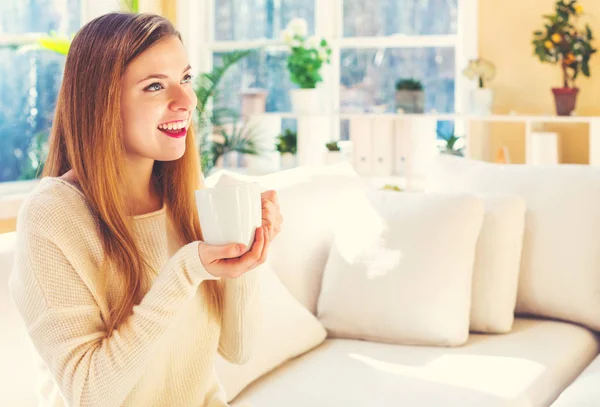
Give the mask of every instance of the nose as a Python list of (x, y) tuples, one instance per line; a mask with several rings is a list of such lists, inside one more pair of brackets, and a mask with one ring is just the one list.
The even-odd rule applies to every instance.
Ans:
[(188, 112), (193, 110), (196, 106), (197, 102), (197, 98), (195, 92), (189, 87), (178, 86), (173, 88), (169, 108), (174, 111), (184, 111)]

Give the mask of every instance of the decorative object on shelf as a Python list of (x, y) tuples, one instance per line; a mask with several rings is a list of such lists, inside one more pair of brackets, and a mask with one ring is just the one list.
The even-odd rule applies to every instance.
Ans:
[(248, 117), (250, 116), (264, 113), (266, 110), (266, 103), (268, 95), (268, 90), (260, 88), (248, 88), (240, 91), (241, 99), (241, 111), (243, 117)]
[(395, 93), (396, 111), (403, 113), (414, 113), (419, 114), (424, 113), (425, 99), (424, 91), (422, 83), (416, 79), (401, 79), (396, 82), (395, 87), (396, 91)]
[(281, 169), (287, 169), (292, 168), (297, 166), (297, 133), (289, 129), (285, 129), (284, 133), (279, 135), (277, 139), (276, 149), (280, 154)]
[(344, 160), (340, 146), (338, 145), (338, 141), (331, 141), (324, 144), (327, 150), (325, 153), (325, 164), (329, 165), (338, 163), (344, 161)]
[(304, 19), (296, 18), (289, 22), (282, 34), (282, 39), (290, 48), (290, 54), (287, 59), (287, 68), (290, 74), (290, 80), (300, 88), (290, 91), (293, 112), (300, 114), (314, 114), (322, 111), (321, 98), (317, 85), (323, 80), (320, 72), (323, 64), (329, 64), (332, 51), (325, 39), (315, 36), (307, 37), (307, 24)]
[(390, 191), (401, 192), (403, 191), (399, 186), (390, 184), (386, 184), (380, 189)]
[[(457, 156), (464, 156), (464, 138), (460, 136), (456, 136), (454, 130), (453, 126), (451, 131), (446, 131), (438, 130), (437, 133), (438, 139), (443, 143), (439, 147), (440, 153), (452, 155)], [(462, 147), (458, 147), (456, 143), (461, 144), (462, 142)]]
[(503, 146), (499, 148), (498, 148), (496, 156), (495, 163), (502, 164), (510, 164), (511, 162), (510, 156), (510, 152), (507, 146)]
[(591, 28), (587, 23), (582, 30), (575, 25), (583, 14), (583, 7), (578, 0), (557, 0), (555, 7), (555, 13), (544, 16), (545, 20), (544, 29), (535, 31), (533, 40), (534, 52), (542, 63), (560, 64), (562, 70), (563, 84), (562, 88), (551, 88), (555, 99), (556, 113), (561, 116), (569, 116), (575, 109), (578, 90), (574, 82), (580, 73), (588, 77), (590, 76), (590, 57), (598, 51), (592, 46), (593, 35)]
[(486, 115), (492, 114), (492, 110), (494, 98), (493, 90), (485, 87), (486, 82), (490, 81), (495, 77), (496, 71), (495, 65), (490, 61), (480, 58), (470, 60), (468, 65), (463, 71), (464, 76), (471, 80), (477, 80), (478, 84), (477, 88), (472, 90), (470, 104), (471, 102), (471, 114)]

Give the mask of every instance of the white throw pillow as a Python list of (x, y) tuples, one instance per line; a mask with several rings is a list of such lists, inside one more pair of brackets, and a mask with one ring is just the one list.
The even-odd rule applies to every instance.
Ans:
[(480, 195), (485, 204), (484, 219), (477, 245), (473, 275), (471, 314), (471, 331), (487, 333), (509, 333), (512, 329), (517, 296), (520, 265), (522, 250), (526, 207), (525, 202), (521, 197), (514, 195)]
[(314, 314), (321, 285), (322, 276), (330, 249), (335, 224), (352, 221), (355, 215), (343, 210), (357, 193), (366, 190), (367, 186), (348, 162), (334, 165), (297, 167), (293, 169), (262, 176), (250, 176), (224, 171), (219, 171), (206, 179), (206, 186), (214, 186), (225, 177), (232, 177), (248, 182), (258, 182), (263, 189), (275, 189), (278, 193), (282, 215), (284, 219), (281, 232), (269, 247), (269, 260), (278, 276), (294, 297)]
[(242, 365), (233, 364), (218, 356), (216, 362), (216, 373), (224, 389), (228, 401), (232, 400), (247, 386), (265, 374), (289, 360), (316, 347), (325, 340), (326, 332), (322, 325), (310, 312), (294, 299), (273, 271), (269, 263), (264, 263), (260, 270), (256, 270), (259, 274), (261, 318), (261, 325), (257, 330), (255, 346), (249, 361)]
[(347, 204), (355, 214), (355, 222), (344, 225), (338, 229), (324, 275), (318, 306), (318, 316), (331, 336), (361, 339), (409, 345), (430, 345), (453, 346), (464, 344), (468, 337), (469, 329), (472, 277), (476, 245), (483, 219), (483, 201), (472, 196), (415, 194), (386, 191), (373, 191), (368, 194), (368, 200), (356, 200)]
[(517, 194), (525, 199), (527, 208), (516, 312), (560, 319), (582, 324), (595, 330), (600, 330), (600, 167), (570, 164), (551, 166), (505, 165), (486, 163), (456, 157), (440, 156), (434, 164), (428, 182), (427, 190), (440, 192), (501, 193)]

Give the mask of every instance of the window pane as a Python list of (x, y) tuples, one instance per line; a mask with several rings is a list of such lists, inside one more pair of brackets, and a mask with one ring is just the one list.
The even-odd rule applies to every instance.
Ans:
[(39, 154), (36, 144), (36, 137), (45, 142), (52, 122), (56, 98), (61, 82), (64, 57), (45, 51), (35, 52), (19, 55), (14, 50), (0, 49), (0, 182), (35, 178)]
[(457, 16), (457, 0), (373, 0), (369, 1), (359, 0), (343, 0), (343, 32), (345, 37), (364, 36), (384, 36), (396, 34), (413, 35), (431, 35), (456, 34)]
[(264, 38), (276, 40), (289, 21), (295, 18), (302, 18), (307, 21), (309, 33), (314, 33), (315, 0), (215, 0), (215, 37), (216, 41), (240, 40), (250, 40)]
[(381, 48), (377, 49), (343, 50), (341, 54), (341, 71), (340, 110), (344, 112), (395, 112), (395, 82), (400, 79), (413, 78), (422, 81), (425, 94), (425, 113), (434, 109), (440, 113), (450, 113), (454, 111), (454, 93), (455, 57), (454, 48), (397, 48), (391, 49)]
[[(241, 113), (241, 92), (250, 88), (261, 88), (267, 90), (266, 112), (289, 112), (291, 109), (288, 90), (295, 87), (291, 82), (286, 66), (287, 53), (282, 52), (259, 51), (240, 61), (227, 71), (219, 87), (219, 92), (214, 104), (219, 107), (227, 107)], [(222, 53), (214, 53), (212, 63), (216, 66), (222, 63)]]
[(4, 33), (17, 34), (32, 32), (47, 32), (54, 31), (72, 34), (76, 32), (80, 26), (80, 0), (0, 0), (0, 34)]

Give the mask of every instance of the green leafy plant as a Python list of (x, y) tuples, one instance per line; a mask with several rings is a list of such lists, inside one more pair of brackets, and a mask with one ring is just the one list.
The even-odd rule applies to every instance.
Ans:
[(285, 129), (284, 133), (279, 135), (277, 138), (276, 149), (282, 154), (286, 153), (297, 154), (297, 133), (289, 129)]
[(444, 153), (461, 156), (463, 155), (463, 148), (457, 148), (456, 143), (464, 138), (455, 135), (454, 128), (450, 131), (445, 132), (438, 129), (437, 134), (438, 138), (444, 142), (443, 146), (440, 150)]
[(398, 91), (402, 90), (417, 91), (421, 91), (423, 90), (423, 86), (420, 80), (414, 79), (410, 78), (412, 79), (399, 79), (396, 83), (394, 88)]
[(219, 96), (219, 86), (227, 72), (234, 66), (242, 60), (253, 54), (256, 50), (242, 50), (228, 53), (223, 56), (220, 64), (213, 66), (211, 72), (201, 74), (195, 84), (194, 88), (198, 101), (196, 118), (199, 132), (199, 149), (202, 168), (205, 173), (209, 173), (215, 166), (219, 157), (230, 151), (236, 151), (244, 154), (255, 155), (260, 153), (255, 140), (256, 129), (241, 124), (239, 114), (230, 108), (212, 107)]
[(341, 151), (337, 141), (333, 141), (326, 143), (326, 148), (330, 151), (334, 152), (335, 151)]
[(121, 8), (122, 10), (126, 10), (135, 13), (139, 13), (139, 0), (121, 0)]
[(19, 180), (30, 180), (38, 178), (42, 173), (48, 152), (48, 134), (45, 132), (39, 132), (32, 139), (27, 152), (27, 156), (20, 173)]
[(542, 63), (560, 64), (563, 75), (563, 88), (574, 88), (576, 79), (580, 73), (588, 77), (590, 76), (590, 57), (598, 51), (592, 46), (593, 35), (589, 24), (585, 24), (583, 29), (576, 26), (584, 11), (583, 7), (578, 0), (558, 0), (555, 5), (555, 13), (543, 16), (545, 20), (544, 28), (534, 32), (533, 45), (535, 54)]
[(305, 20), (297, 18), (290, 21), (282, 33), (282, 39), (290, 48), (290, 54), (287, 60), (287, 68), (290, 74), (291, 81), (303, 89), (313, 89), (323, 80), (320, 72), (324, 63), (330, 63), (332, 51), (327, 42), (324, 38), (318, 38), (315, 36), (307, 37), (307, 24)]

